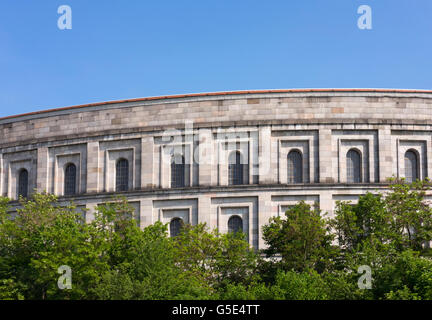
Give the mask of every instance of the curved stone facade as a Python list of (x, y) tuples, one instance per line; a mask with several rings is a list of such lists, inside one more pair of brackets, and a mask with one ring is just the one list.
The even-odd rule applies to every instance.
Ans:
[[(301, 200), (311, 203), (317, 202), (322, 210), (331, 214), (337, 200), (356, 200), (361, 193), (385, 189), (388, 176), (426, 178), (432, 170), (432, 91), (396, 90), (275, 90), (215, 93), (148, 98), (100, 103), (0, 118), (0, 193), (16, 200), (25, 180), (30, 194), (32, 190), (45, 191), (59, 195), (62, 201), (73, 200), (81, 208), (87, 208), (86, 220), (91, 221), (95, 206), (112, 198), (113, 194), (123, 193), (135, 208), (139, 225), (143, 227), (159, 220), (167, 223), (178, 217), (191, 224), (203, 222), (224, 232), (234, 225), (230, 217), (239, 216), (242, 220), (242, 227), (253, 247), (262, 248), (261, 228), (271, 216), (279, 215), (289, 206)], [(122, 182), (126, 191), (116, 192)], [(71, 188), (76, 191), (71, 195), (64, 195)], [(173, 156), (181, 159), (173, 165)], [(67, 175), (75, 171), (73, 181)], [(127, 165), (120, 168), (120, 159)], [(120, 169), (125, 175), (119, 178)]]

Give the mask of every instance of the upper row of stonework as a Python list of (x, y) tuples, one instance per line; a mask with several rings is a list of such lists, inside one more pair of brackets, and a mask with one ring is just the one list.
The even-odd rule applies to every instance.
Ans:
[(356, 123), (363, 124), (373, 123), (382, 124), (390, 123), (401, 124), (432, 124), (432, 91), (422, 90), (354, 89), (302, 89), (300, 90), (266, 90), (196, 94), (156, 97), (96, 103), (78, 106), (34, 112), (22, 115), (0, 118), (0, 134), (4, 143), (34, 139), (40, 139), (58, 136), (80, 136), (102, 131), (125, 132), (129, 130), (161, 130), (171, 127), (185, 128), (185, 122), (191, 122), (195, 127), (204, 126), (230, 126), (264, 124)]

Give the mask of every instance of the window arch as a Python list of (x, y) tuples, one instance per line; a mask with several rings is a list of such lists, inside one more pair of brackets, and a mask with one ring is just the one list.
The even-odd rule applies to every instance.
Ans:
[(405, 166), (405, 181), (409, 183), (411, 183), (419, 179), (419, 169), (418, 162), (419, 164), (417, 152), (411, 149), (412, 150), (408, 150), (405, 154), (404, 160)]
[(242, 232), (243, 230), (243, 219), (240, 217), (236, 215), (233, 216), (228, 219), (228, 232), (231, 233)]
[(248, 164), (243, 163), (243, 158), (240, 152), (238, 151), (233, 151), (229, 156), (228, 161), (229, 165), (228, 166), (228, 175), (229, 185), (238, 185), (246, 183), (248, 183)]
[(346, 157), (347, 182), (350, 183), (358, 183), (362, 182), (361, 169), (361, 156), (360, 152), (354, 149), (350, 149), (347, 154)]
[(76, 168), (75, 164), (71, 163), (70, 163), (66, 165), (64, 173), (64, 194), (67, 195), (71, 195), (76, 194), (76, 177), (77, 179), (76, 172)]
[(119, 192), (128, 190), (129, 182), (129, 165), (128, 160), (127, 160), (123, 158), (119, 159), (116, 165), (116, 191), (120, 191)]
[(19, 171), (18, 180), (18, 197), (21, 196), (25, 198), (29, 197), (28, 196), (28, 171), (25, 169), (23, 169)]
[(297, 150), (293, 150), (288, 153), (287, 159), (288, 173), (288, 183), (302, 183), (303, 181), (303, 158), (301, 152)]
[(179, 235), (183, 226), (183, 220), (180, 218), (173, 218), (170, 223), (170, 235), (171, 237), (175, 237)]
[(181, 187), (185, 187), (185, 171), (186, 169), (185, 164), (185, 160), (184, 156), (179, 155), (177, 154), (178, 155), (173, 155), (171, 163), (171, 186), (172, 188)]

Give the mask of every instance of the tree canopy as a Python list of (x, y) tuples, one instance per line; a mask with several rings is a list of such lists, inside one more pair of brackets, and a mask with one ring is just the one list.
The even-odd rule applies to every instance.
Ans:
[[(432, 212), (425, 195), (430, 186), (430, 181), (419, 181), (409, 184), (393, 180), (385, 193), (367, 193), (359, 198), (358, 203), (338, 202), (333, 214), (323, 214), (314, 206), (301, 202), (288, 209), (283, 216), (271, 218), (262, 230), (266, 247), (260, 251), (253, 249), (242, 232), (222, 233), (203, 224), (183, 226), (177, 236), (169, 237), (167, 225), (157, 222), (142, 229), (138, 226), (133, 208), (125, 198), (117, 198), (95, 208), (93, 220), (86, 222), (81, 211), (72, 203), (65, 205), (52, 195), (35, 193), (30, 199), (21, 199), (16, 212), (11, 208), (9, 199), (0, 197), (0, 299), (272, 299), (432, 299), (432, 264), (429, 245), (432, 238)], [(369, 290), (359, 287), (359, 267), (370, 267), (372, 284)], [(61, 289), (59, 285), (63, 274), (59, 269), (62, 265), (71, 269), (71, 287)]]

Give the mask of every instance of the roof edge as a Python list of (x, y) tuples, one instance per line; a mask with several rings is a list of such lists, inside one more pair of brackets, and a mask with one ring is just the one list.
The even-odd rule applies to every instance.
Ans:
[(49, 109), (26, 113), (8, 116), (4, 117), (0, 117), (0, 121), (11, 119), (48, 113), (83, 108), (107, 105), (117, 104), (121, 103), (140, 102), (172, 99), (202, 97), (225, 96), (248, 94), (284, 93), (311, 93), (326, 92), (330, 93), (345, 92), (360, 92), (383, 93), (407, 93), (432, 94), (432, 90), (410, 89), (383, 89), (351, 88), (329, 89), (277, 89), (255, 90), (225, 91), (219, 92), (197, 93), (185, 94), (169, 95), (140, 98), (107, 101), (57, 108)]

